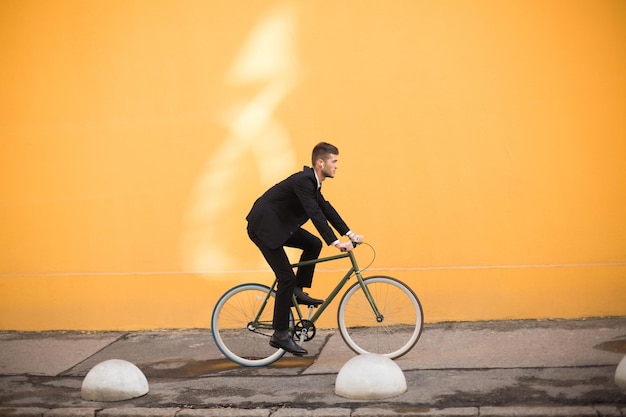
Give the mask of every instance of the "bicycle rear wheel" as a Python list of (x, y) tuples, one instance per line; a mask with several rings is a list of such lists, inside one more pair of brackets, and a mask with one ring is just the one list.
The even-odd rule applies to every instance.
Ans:
[(341, 299), (338, 311), (338, 322), (340, 333), (346, 344), (354, 351), (360, 354), (372, 353), (386, 356), (392, 359), (397, 358), (407, 353), (417, 342), (421, 334), (423, 323), (423, 311), (418, 298), (410, 288), (400, 281), (394, 278), (383, 276), (374, 276), (364, 280), (376, 306), (384, 318), (379, 322), (363, 290), (358, 282), (352, 285)]
[[(286, 352), (282, 349), (277, 349), (269, 345), (270, 338), (273, 333), (272, 322), (274, 308), (275, 292), (271, 291), (269, 298), (270, 288), (260, 284), (242, 284), (227, 291), (219, 300), (214, 309), (212, 317), (212, 332), (215, 343), (223, 354), (229, 359), (238, 364), (245, 366), (263, 366), (271, 364), (282, 357)], [(293, 323), (293, 316), (290, 316), (290, 322)]]

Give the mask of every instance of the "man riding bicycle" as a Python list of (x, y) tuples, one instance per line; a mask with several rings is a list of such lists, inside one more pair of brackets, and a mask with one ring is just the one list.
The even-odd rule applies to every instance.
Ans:
[[(248, 222), (247, 228), (249, 237), (259, 249), (276, 276), (278, 282), (273, 319), (274, 333), (270, 339), (270, 346), (277, 348), (281, 348), (295, 355), (303, 355), (309, 353), (294, 342), (289, 332), (289, 315), (294, 293), (299, 304), (318, 305), (324, 301), (308, 296), (302, 289), (311, 287), (315, 265), (299, 267), (295, 274), (283, 247), (297, 248), (302, 250), (300, 261), (317, 259), (323, 246), (320, 239), (301, 227), (305, 223), (310, 219), (326, 244), (334, 246), (343, 252), (351, 251), (354, 247), (352, 242), (362, 242), (363, 236), (353, 233), (334, 208), (321, 194), (321, 184), (327, 178), (334, 178), (338, 165), (338, 148), (328, 143), (322, 142), (314, 147), (312, 153), (312, 167), (304, 167), (302, 171), (293, 174), (269, 189), (257, 199), (246, 218)], [(330, 225), (341, 235), (346, 235), (351, 240), (342, 242), (337, 237)]]

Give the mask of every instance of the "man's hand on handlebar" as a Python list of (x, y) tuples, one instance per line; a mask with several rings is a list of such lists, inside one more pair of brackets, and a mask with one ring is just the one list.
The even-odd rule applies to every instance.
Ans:
[(345, 242), (339, 242), (334, 245), (337, 248), (342, 252), (349, 252), (353, 250), (354, 248), (352, 241), (347, 241)]
[(363, 242), (364, 238), (364, 236), (359, 234), (354, 233), (349, 236), (349, 237), (351, 241), (356, 243), (359, 244)]

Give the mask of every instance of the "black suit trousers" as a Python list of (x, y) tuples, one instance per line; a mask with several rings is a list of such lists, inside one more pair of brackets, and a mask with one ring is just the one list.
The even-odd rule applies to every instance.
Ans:
[(289, 326), (289, 314), (292, 304), (293, 291), (295, 287), (311, 287), (315, 265), (300, 267), (295, 274), (283, 246), (297, 248), (303, 250), (299, 261), (311, 260), (318, 258), (322, 248), (322, 243), (319, 238), (304, 229), (299, 228), (282, 246), (274, 249), (269, 248), (248, 228), (248, 233), (250, 238), (260, 250), (278, 280), (273, 320), (273, 329), (278, 330), (287, 330)]

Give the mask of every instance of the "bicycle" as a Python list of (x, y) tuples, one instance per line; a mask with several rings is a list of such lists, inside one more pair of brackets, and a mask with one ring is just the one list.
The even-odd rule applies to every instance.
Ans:
[[(301, 344), (314, 338), (316, 331), (315, 322), (354, 275), (357, 280), (342, 296), (337, 313), (339, 331), (345, 343), (357, 354), (375, 353), (394, 359), (402, 356), (412, 349), (420, 337), (423, 325), (423, 313), (420, 301), (412, 289), (398, 279), (386, 276), (374, 276), (363, 279), (353, 251), (292, 264), (292, 268), (349, 258), (352, 265), (322, 304), (316, 307), (308, 306), (308, 317), (304, 318), (301, 308), (294, 296), (292, 310), (290, 314), (290, 330), (295, 341)], [(269, 339), (273, 333), (272, 322), (277, 283), (275, 278), (271, 287), (256, 283), (241, 284), (229, 290), (218, 300), (212, 315), (212, 335), (217, 346), (228, 359), (242, 366), (266, 366), (278, 360), (286, 353), (283, 349), (270, 347)], [(370, 266), (375, 258), (375, 249), (370, 245), (365, 243), (374, 253)]]

